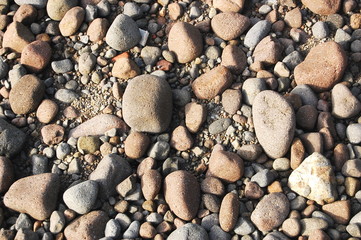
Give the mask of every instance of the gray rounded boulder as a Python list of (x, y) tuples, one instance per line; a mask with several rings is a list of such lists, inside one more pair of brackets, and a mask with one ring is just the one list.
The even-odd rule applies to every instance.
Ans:
[(209, 238), (207, 233), (205, 229), (199, 225), (191, 223), (188, 223), (186, 224), (174, 231), (169, 235), (168, 240), (208, 240)]
[(141, 75), (130, 80), (123, 96), (123, 117), (126, 123), (135, 131), (141, 132), (158, 133), (165, 131), (168, 127), (170, 123), (172, 115), (172, 94), (170, 86), (166, 80), (150, 75)]
[(106, 43), (111, 47), (116, 50), (121, 51), (126, 51), (138, 44), (141, 39), (141, 37), (138, 26), (133, 19), (128, 16), (123, 14), (119, 14), (115, 19), (108, 30), (106, 37)]

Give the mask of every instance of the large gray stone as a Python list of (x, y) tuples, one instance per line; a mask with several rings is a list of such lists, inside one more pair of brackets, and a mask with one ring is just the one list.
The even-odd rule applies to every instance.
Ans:
[(186, 224), (174, 231), (169, 235), (168, 240), (207, 240), (209, 239), (206, 230), (199, 225), (190, 223), (188, 223)]
[(26, 134), (14, 126), (8, 123), (4, 120), (0, 118), (0, 155), (7, 156), (12, 156), (19, 152), (21, 150), (24, 143), (26, 139)]

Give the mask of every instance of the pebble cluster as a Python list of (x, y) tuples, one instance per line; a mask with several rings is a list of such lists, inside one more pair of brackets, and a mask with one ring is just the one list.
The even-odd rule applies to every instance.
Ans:
[(356, 0), (210, 0), (200, 1), (184, 0), (0, 0), (0, 240), (116, 240), (121, 239), (220, 240), (298, 240), (361, 239), (361, 3)]

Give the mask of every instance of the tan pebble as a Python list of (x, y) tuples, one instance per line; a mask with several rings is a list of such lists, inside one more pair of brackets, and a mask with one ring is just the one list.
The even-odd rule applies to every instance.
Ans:
[(205, 106), (198, 104), (194, 102), (190, 102), (192, 103), (188, 103), (185, 107), (185, 121), (186, 125), (190, 132), (194, 133), (198, 132), (198, 131), (206, 119), (207, 113)]
[(183, 7), (179, 4), (176, 2), (174, 2), (168, 5), (169, 16), (171, 20), (176, 20), (183, 15)]
[(360, 180), (356, 178), (350, 177), (346, 177), (345, 182), (345, 191), (348, 196), (353, 197), (355, 196), (356, 192), (360, 190), (361, 186)]
[(138, 66), (132, 59), (128, 58), (119, 58), (114, 64), (113, 68), (112, 69), (112, 75), (115, 77), (122, 79), (128, 79), (133, 78), (139, 75), (141, 72)]
[(235, 114), (240, 108), (242, 104), (242, 95), (241, 91), (233, 89), (228, 89), (224, 91), (222, 95), (222, 104), (225, 111), (230, 114)]
[(222, 229), (227, 232), (231, 231), (234, 227), (237, 221), (239, 213), (239, 209), (240, 203), (236, 194), (232, 193), (228, 193), (223, 199), (222, 201), (220, 210), (219, 215), (219, 222)]
[(77, 214), (74, 210), (68, 209), (67, 208), (64, 212), (64, 216), (67, 222), (71, 222), (77, 215)]
[(254, 61), (256, 62), (260, 62), (265, 65), (271, 65), (275, 64), (281, 59), (282, 55), (283, 47), (280, 41), (275, 38), (269, 36), (264, 38), (257, 44), (257, 45), (253, 53)]
[(140, 227), (139, 232), (140, 237), (147, 239), (154, 238), (157, 233), (156, 229), (152, 226), (152, 224), (148, 222), (144, 222)]
[(104, 156), (108, 155), (112, 153), (113, 146), (108, 142), (106, 142), (102, 144), (99, 149), (102, 155)]
[(82, 7), (76, 6), (78, 7), (74, 7), (67, 11), (63, 18), (61, 20), (59, 24), (59, 29), (62, 35), (65, 36), (70, 36), (76, 33), (79, 28), (83, 22), (85, 15), (85, 11)]
[(318, 210), (318, 208), (314, 205), (313, 204), (308, 206), (302, 211), (301, 215), (305, 217), (310, 217), (314, 211)]
[(22, 65), (24, 65), (29, 71), (37, 73), (37, 72), (41, 72), (49, 63), (51, 58), (52, 53), (50, 45), (47, 42), (39, 40), (36, 40), (25, 47), (22, 52), (20, 61)]
[(298, 219), (294, 218), (289, 218), (285, 220), (282, 225), (282, 229), (283, 233), (287, 235), (289, 237), (297, 237), (299, 234), (301, 230), (301, 225)]
[(147, 171), (155, 168), (156, 166), (156, 162), (153, 158), (149, 157), (143, 159), (139, 165), (138, 164), (137, 173), (138, 177), (140, 177), (141, 178)]
[(151, 212), (155, 212), (157, 207), (155, 202), (151, 200), (147, 200), (143, 202), (142, 207), (145, 210)]
[(152, 200), (156, 197), (160, 190), (162, 183), (162, 177), (158, 171), (156, 170), (149, 170), (144, 173), (141, 179), (141, 187), (143, 195), (146, 200)]
[(274, 181), (274, 182), (270, 184), (267, 188), (268, 192), (270, 193), (283, 192), (281, 183), (278, 181)]
[(235, 74), (241, 74), (247, 65), (247, 59), (246, 55), (242, 50), (240, 47), (233, 45), (228, 45), (223, 49), (222, 53), (222, 57), (221, 55), (222, 60), (221, 65), (222, 65), (228, 68)]
[(292, 10), (287, 12), (285, 16), (284, 20), (287, 25), (292, 28), (300, 28), (302, 24), (302, 14), (299, 8), (298, 7), (293, 9)]
[(245, 16), (238, 13), (232, 12), (224, 12), (218, 14), (212, 18), (211, 22), (211, 26), (214, 33), (219, 37), (227, 41), (238, 38), (250, 25), (251, 22), (250, 22), (249, 18)]
[(159, 204), (158, 208), (157, 209), (157, 213), (162, 214), (160, 215), (164, 215), (169, 209), (168, 205), (164, 204)]
[(239, 12), (242, 10), (245, 3), (245, 0), (214, 0), (213, 3), (213, 7), (223, 12)]
[(20, 5), (13, 18), (13, 21), (20, 22), (26, 25), (29, 25), (35, 21), (37, 16), (37, 11), (35, 7), (31, 5), (27, 4), (22, 4), (24, 5)]
[(79, 117), (79, 111), (72, 106), (69, 106), (65, 108), (63, 112), (63, 114), (66, 118), (70, 119), (74, 119), (78, 117)]
[(361, 28), (361, 14), (359, 13), (355, 13), (351, 15), (350, 18), (350, 25), (352, 29), (357, 29)]
[(264, 193), (260, 186), (255, 182), (247, 182), (245, 188), (245, 197), (249, 198), (250, 199), (261, 199), (259, 198), (263, 197)]
[(186, 222), (179, 218), (175, 218), (174, 221), (174, 225), (175, 225), (177, 229), (181, 227), (186, 224)]
[(36, 115), (39, 121), (43, 123), (48, 123), (52, 121), (56, 115), (58, 111), (58, 105), (53, 101), (49, 99), (44, 99), (40, 104), (37, 110)]
[(185, 151), (189, 149), (193, 146), (194, 141), (191, 135), (186, 127), (182, 126), (179, 126), (173, 130), (170, 141), (170, 146), (174, 148), (179, 151)]
[(275, 23), (277, 22), (278, 18), (278, 13), (276, 9), (273, 10), (267, 14), (265, 20), (266, 20), (274, 24)]
[(112, 91), (114, 98), (118, 99), (117, 100), (121, 99), (124, 93), (124, 91), (121, 87), (120, 83), (118, 82), (117, 82), (113, 84)]
[(318, 132), (308, 132), (310, 133), (305, 133), (299, 136), (302, 142), (303, 143), (308, 154), (313, 154), (311, 153), (317, 152), (322, 154), (323, 152), (323, 140), (322, 135)]
[(171, 224), (165, 221), (161, 222), (157, 227), (156, 230), (158, 233), (162, 233), (169, 232), (173, 229)]
[(129, 207), (129, 205), (128, 201), (122, 200), (118, 202), (114, 205), (114, 210), (120, 213), (124, 213), (128, 211)]
[(145, 153), (150, 143), (150, 141), (149, 137), (145, 134), (140, 132), (132, 131), (126, 139), (124, 143), (125, 152), (128, 157), (132, 159), (136, 159), (142, 157)]
[(215, 177), (207, 176), (201, 183), (201, 188), (202, 192), (212, 194), (219, 196), (221, 196), (225, 194), (225, 188), (221, 180)]
[(43, 142), (48, 145), (52, 145), (60, 143), (63, 140), (64, 136), (64, 129), (62, 126), (55, 124), (50, 124), (45, 126), (41, 129), (41, 133), (43, 140)]
[(349, 221), (351, 217), (351, 204), (349, 200), (341, 200), (331, 203), (327, 204), (323, 206), (322, 207), (322, 211), (330, 216), (336, 223), (343, 224), (348, 224)]
[(324, 230), (318, 229), (316, 230), (315, 230), (309, 235), (308, 240), (331, 240), (331, 239), (328, 235), (328, 234), (323, 231)]
[(334, 163), (334, 164), (336, 171), (340, 171), (342, 168), (342, 167), (347, 160), (349, 160), (349, 153), (348, 149), (346, 145), (342, 143), (340, 143), (336, 145), (333, 151), (334, 159), (333, 157)]
[(93, 42), (97, 42), (104, 39), (104, 38), (109, 27), (109, 23), (107, 19), (103, 18), (96, 18), (90, 23), (88, 28), (87, 31), (87, 35), (89, 36), (89, 40)]
[(154, 240), (163, 240), (166, 239), (162, 236), (164, 235), (158, 234), (154, 237)]
[(17, 22), (12, 22), (7, 28), (3, 36), (2, 45), (2, 47), (7, 48), (9, 48), (14, 51), (18, 53), (21, 53), (24, 48), (35, 39), (33, 34), (32, 33), (28, 28), (21, 23)]

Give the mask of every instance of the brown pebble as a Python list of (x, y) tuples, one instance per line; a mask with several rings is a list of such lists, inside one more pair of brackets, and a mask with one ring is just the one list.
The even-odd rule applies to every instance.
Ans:
[(133, 78), (139, 75), (141, 72), (138, 66), (132, 59), (128, 58), (119, 58), (114, 64), (113, 68), (112, 69), (112, 75), (115, 77), (122, 79), (128, 79)]
[(356, 178), (350, 177), (346, 177), (345, 182), (345, 191), (348, 196), (353, 197), (355, 196), (356, 192), (360, 190), (361, 186), (360, 180)]
[(185, 120), (186, 126), (191, 133), (197, 133), (200, 128), (205, 121), (207, 116), (207, 112), (206, 107), (200, 104), (193, 102), (189, 103), (185, 106)]
[(129, 205), (128, 201), (122, 200), (118, 202), (114, 205), (114, 210), (120, 213), (124, 213), (128, 211)]
[(294, 218), (289, 218), (285, 220), (282, 225), (282, 232), (288, 236), (289, 237), (297, 237), (301, 231), (301, 225), (298, 219)]
[(169, 16), (172, 21), (176, 20), (182, 16), (184, 11), (183, 12), (183, 7), (179, 4), (176, 2), (174, 2), (168, 5)]
[(156, 197), (160, 190), (162, 183), (162, 177), (160, 173), (156, 170), (147, 170), (143, 175), (141, 179), (141, 187), (143, 195), (146, 200), (152, 200)]
[(48, 145), (52, 145), (60, 143), (63, 140), (64, 136), (64, 129), (62, 126), (55, 124), (50, 124), (45, 126), (41, 129), (41, 133), (43, 140), (43, 142)]
[(65, 108), (63, 112), (63, 114), (66, 118), (70, 119), (74, 119), (78, 117), (79, 117), (80, 113), (79, 115), (79, 111), (72, 106), (69, 106)]
[(342, 200), (324, 205), (322, 207), (323, 212), (329, 215), (336, 223), (343, 224), (348, 224), (349, 221), (351, 217), (351, 204), (349, 200)]
[(147, 239), (154, 238), (157, 233), (156, 229), (152, 226), (152, 224), (148, 222), (144, 222), (140, 227), (139, 232), (140, 237)]
[(191, 135), (186, 127), (182, 126), (178, 126), (178, 127), (174, 129), (171, 135), (170, 144), (170, 146), (174, 148), (179, 151), (185, 151), (189, 149), (193, 146), (194, 141)]
[(156, 231), (159, 233), (164, 233), (169, 232), (173, 229), (171, 224), (165, 221), (162, 222), (157, 226)]
[(109, 27), (109, 23), (107, 19), (103, 18), (96, 18), (90, 23), (88, 28), (87, 31), (87, 35), (89, 36), (89, 40), (93, 42), (97, 42), (104, 39), (104, 38)]
[(323, 230), (319, 229), (315, 230), (309, 235), (308, 240), (331, 240), (331, 239)]
[(336, 145), (333, 151), (334, 159), (333, 157), (335, 169), (337, 171), (341, 171), (342, 167), (346, 161), (350, 158), (348, 149), (346, 145), (342, 143), (340, 143)]
[(3, 36), (2, 45), (2, 47), (7, 48), (9, 48), (14, 51), (18, 53), (21, 53), (24, 48), (35, 39), (33, 34), (32, 33), (26, 26), (21, 23), (17, 22), (12, 22), (7, 28)]
[(0, 157), (0, 191), (1, 193), (5, 193), (9, 188), (14, 181), (14, 176), (15, 178), (13, 165), (12, 163), (8, 158), (1, 156)]
[(247, 182), (245, 188), (245, 197), (249, 198), (250, 199), (258, 199), (262, 197), (263, 197), (264, 193), (260, 186), (255, 182)]
[(143, 159), (139, 165), (138, 164), (137, 173), (138, 177), (140, 177), (140, 178), (148, 171), (155, 168), (156, 166), (156, 162), (153, 158), (149, 157)]
[(221, 180), (215, 177), (207, 176), (201, 183), (201, 188), (202, 192), (212, 194), (219, 196), (223, 196), (225, 193), (225, 188)]
[(150, 143), (150, 141), (149, 137), (145, 134), (140, 132), (132, 131), (126, 139), (124, 143), (125, 153), (128, 157), (132, 159), (136, 159), (142, 157), (145, 153)]
[(36, 40), (25, 47), (22, 52), (20, 61), (22, 65), (24, 65), (29, 71), (37, 73), (42, 71), (49, 63), (51, 58), (52, 52), (50, 45), (47, 42), (39, 40)]
[(280, 182), (278, 181), (274, 181), (274, 182), (270, 184), (267, 188), (268, 192), (270, 193), (283, 192), (282, 186)]
[(219, 214), (219, 222), (222, 229), (227, 232), (231, 231), (234, 227), (238, 219), (240, 203), (237, 195), (231, 192), (230, 192), (223, 198)]
[(29, 25), (35, 21), (37, 16), (37, 11), (35, 7), (29, 4), (22, 4), (17, 10), (13, 18), (13, 21), (20, 22), (26, 25)]
[(242, 104), (242, 94), (240, 90), (230, 89), (228, 89), (224, 91), (222, 95), (222, 104), (225, 111), (230, 114), (235, 114), (240, 108)]
[(52, 121), (56, 115), (58, 111), (58, 105), (53, 101), (49, 99), (44, 99), (40, 104), (37, 110), (36, 115), (39, 121), (43, 123), (48, 123)]

